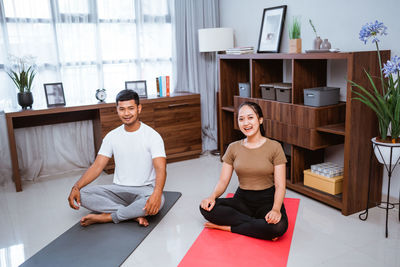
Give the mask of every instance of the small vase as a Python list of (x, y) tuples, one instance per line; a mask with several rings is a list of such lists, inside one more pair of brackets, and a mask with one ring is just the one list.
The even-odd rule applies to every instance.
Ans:
[(300, 38), (298, 39), (290, 39), (289, 42), (289, 53), (301, 53), (302, 48), (301, 47), (301, 40)]
[(322, 42), (322, 39), (318, 36), (314, 39), (313, 48), (315, 50), (319, 50)]
[(321, 49), (330, 49), (331, 47), (331, 43), (327, 40), (329, 39), (324, 39), (322, 43), (321, 44)]
[(28, 107), (32, 109), (33, 99), (32, 93), (30, 92), (25, 92), (23, 93), (18, 93), (18, 103), (24, 110)]

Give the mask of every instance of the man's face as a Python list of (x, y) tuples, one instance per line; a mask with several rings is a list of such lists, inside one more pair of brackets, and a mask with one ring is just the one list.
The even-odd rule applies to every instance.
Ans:
[(130, 126), (134, 124), (138, 121), (138, 115), (140, 114), (141, 110), (141, 104), (137, 105), (134, 100), (129, 100), (127, 101), (118, 101), (117, 109), (118, 115), (121, 120), (125, 125)]

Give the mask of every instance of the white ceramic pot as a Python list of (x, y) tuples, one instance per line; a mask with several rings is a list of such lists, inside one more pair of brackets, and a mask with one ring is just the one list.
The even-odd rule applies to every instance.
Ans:
[(400, 157), (400, 143), (394, 143), (396, 144), (390, 143), (385, 143), (376, 141), (376, 137), (375, 137), (371, 139), (371, 140), (373, 144), (373, 147), (375, 155), (378, 160), (381, 164), (384, 164), (389, 165), (390, 163), (390, 158), (391, 148), (392, 150), (392, 163), (391, 161), (392, 167), (397, 161), (397, 164)]

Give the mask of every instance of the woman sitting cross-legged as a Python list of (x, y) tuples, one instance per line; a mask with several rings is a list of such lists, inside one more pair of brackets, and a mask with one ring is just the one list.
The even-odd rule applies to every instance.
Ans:
[[(200, 209), (201, 213), (208, 221), (205, 226), (261, 239), (270, 240), (275, 240), (286, 232), (288, 225), (288, 220), (283, 202), (285, 194), (286, 181), (285, 174), (285, 165), (287, 161), (281, 145), (277, 142), (264, 137), (262, 109), (257, 104), (250, 102), (245, 102), (240, 105), (238, 112), (238, 124), (240, 129), (247, 138), (231, 143), (223, 157), (223, 163), (219, 181), (212, 194), (201, 202)], [(236, 171), (239, 181), (239, 186), (233, 198), (219, 198), (225, 191), (230, 181), (234, 169)]]

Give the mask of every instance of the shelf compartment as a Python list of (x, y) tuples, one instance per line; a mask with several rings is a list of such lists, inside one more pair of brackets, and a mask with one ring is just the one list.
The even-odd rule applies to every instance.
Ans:
[(338, 124), (334, 124), (317, 127), (317, 131), (334, 134), (338, 135), (345, 136), (345, 123), (340, 123)]
[(219, 82), (220, 92), (220, 101), (219, 105), (222, 107), (233, 106), (233, 98), (235, 95), (239, 95), (239, 91), (238, 84), (241, 83), (251, 82), (250, 79), (250, 60), (248, 59), (235, 60), (225, 59), (219, 59), (220, 78)]
[(305, 186), (302, 182), (292, 183), (287, 181), (287, 188), (291, 189), (297, 192), (312, 198), (329, 205), (338, 209), (341, 210), (343, 205), (342, 202), (342, 194), (335, 195), (331, 195), (315, 189)]

